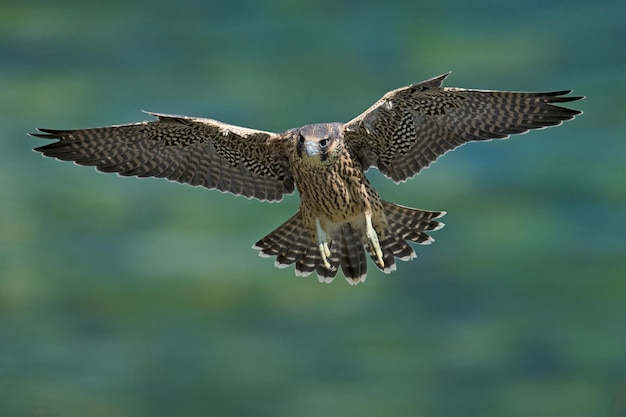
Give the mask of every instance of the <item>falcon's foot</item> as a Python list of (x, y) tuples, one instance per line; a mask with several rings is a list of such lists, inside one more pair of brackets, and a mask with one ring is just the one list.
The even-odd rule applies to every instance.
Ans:
[(383, 259), (383, 255), (378, 236), (372, 224), (371, 213), (365, 213), (366, 227), (366, 236), (376, 257), (376, 261), (377, 265), (384, 269), (385, 265)]
[(328, 236), (321, 226), (318, 217), (315, 219), (318, 247), (319, 251), (322, 262), (325, 268), (329, 269), (333, 269), (328, 259), (331, 255), (330, 248), (328, 242)]

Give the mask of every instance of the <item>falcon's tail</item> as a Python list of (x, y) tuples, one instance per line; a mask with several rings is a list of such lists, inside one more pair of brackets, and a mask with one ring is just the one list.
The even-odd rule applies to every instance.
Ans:
[[(362, 231), (355, 228), (349, 223), (341, 225), (334, 234), (330, 246), (331, 255), (328, 259), (332, 268), (326, 268), (322, 262), (317, 244), (304, 224), (299, 210), (295, 215), (255, 244), (253, 248), (260, 250), (259, 255), (263, 257), (276, 256), (275, 267), (284, 268), (295, 263), (296, 276), (307, 276), (315, 271), (320, 282), (331, 283), (340, 267), (349, 284), (356, 284), (365, 280), (367, 273), (367, 263), (365, 251), (375, 262), (376, 258), (372, 252)], [(416, 254), (407, 241), (411, 241), (420, 244), (431, 244), (434, 240), (425, 232), (439, 230), (444, 224), (435, 220), (443, 216), (446, 212), (414, 209), (382, 201), (387, 221), (387, 228), (383, 231), (378, 231), (383, 256), (384, 268), (376, 266), (387, 274), (396, 270), (395, 258), (405, 261), (415, 258)]]

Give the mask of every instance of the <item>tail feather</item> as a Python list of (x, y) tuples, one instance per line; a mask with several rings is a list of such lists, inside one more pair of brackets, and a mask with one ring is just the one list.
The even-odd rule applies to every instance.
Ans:
[(303, 254), (303, 255), (296, 263), (296, 276), (300, 276), (305, 277), (316, 271), (321, 261), (316, 247), (309, 247)]
[[(301, 258), (305, 255), (310, 244), (310, 237), (303, 224), (300, 212), (298, 212), (282, 224), (271, 233), (256, 243), (252, 248), (260, 250), (259, 256), (266, 257), (276, 256), (275, 267), (281, 269), (285, 268), (294, 263), (300, 262)], [(302, 275), (308, 275), (305, 267)]]
[(408, 229), (431, 231), (438, 230), (443, 227), (443, 223), (434, 220), (442, 217), (447, 213), (444, 211), (430, 211), (412, 208), (392, 203), (386, 201), (382, 201), (383, 208), (388, 221), (400, 225), (404, 226)]
[(387, 226), (384, 231), (378, 231), (383, 255), (383, 267), (378, 265), (372, 250), (360, 231), (348, 223), (342, 225), (332, 237), (330, 244), (331, 255), (328, 260), (332, 267), (327, 268), (321, 260), (317, 245), (303, 221), (300, 211), (254, 245), (253, 248), (260, 250), (259, 255), (266, 257), (276, 256), (275, 266), (283, 268), (295, 263), (296, 276), (307, 276), (316, 271), (319, 281), (327, 283), (332, 282), (340, 267), (349, 284), (364, 282), (367, 274), (367, 260), (366, 251), (373, 260), (375, 265), (385, 273), (396, 271), (396, 258), (406, 261), (416, 258), (415, 250), (406, 241), (422, 244), (431, 244), (434, 240), (426, 232), (439, 230), (444, 224), (436, 220), (443, 216), (446, 212), (419, 210), (382, 201), (387, 221)]
[(405, 240), (404, 236), (393, 234), (393, 232), (387, 228), (386, 237), (380, 245), (385, 248), (393, 255), (401, 260), (406, 261), (416, 258), (416, 254), (414, 250)]
[(367, 259), (364, 252), (363, 244), (360, 237), (349, 224), (344, 224), (341, 229), (341, 237), (337, 240), (341, 247), (341, 256), (340, 263), (342, 271), (344, 275), (350, 284), (356, 284), (365, 281), (367, 270)]
[(384, 211), (386, 215), (388, 223), (388, 230), (390, 229), (403, 239), (408, 240), (420, 244), (429, 244), (435, 241), (425, 231), (435, 231), (444, 227), (444, 223), (435, 220), (444, 216), (446, 211), (430, 211), (411, 208), (383, 201)]
[(261, 250), (260, 255), (265, 257), (276, 256), (280, 254), (293, 242), (299, 241), (305, 228), (302, 222), (303, 221), (299, 210), (298, 212), (265, 237), (253, 245), (253, 249)]
[(289, 241), (283, 242), (282, 250), (277, 254), (276, 263), (282, 268), (286, 267), (300, 260), (308, 248), (310, 239), (306, 230), (302, 227), (293, 230), (293, 240)]

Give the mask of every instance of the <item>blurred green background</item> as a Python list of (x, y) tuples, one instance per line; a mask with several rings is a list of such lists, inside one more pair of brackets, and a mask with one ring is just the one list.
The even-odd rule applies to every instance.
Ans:
[[(155, 2), (113, 1), (95, 3), (71, 1), (2, 2), (0, 19), (0, 416), (385, 416), (626, 416), (626, 127), (624, 123), (626, 86), (626, 4), (622, 1), (458, 1), (416, 2), (247, 0)], [(202, 116), (263, 130), (280, 131), (307, 123), (350, 120), (389, 90), (451, 70), (446, 86), (520, 90), (574, 90), (588, 99), (571, 104), (586, 114), (564, 125), (499, 142), (469, 145), (445, 157), (414, 180), (397, 187), (373, 171), (370, 176), (385, 199), (413, 207), (449, 211), (435, 245), (417, 248), (418, 258), (388, 277), (372, 267), (366, 283), (352, 288), (339, 276), (331, 285), (320, 285), (314, 275), (303, 280), (257, 256), (250, 246), (297, 210), (296, 195), (279, 204), (267, 204), (154, 179), (125, 179), (41, 157), (30, 150), (44, 142), (24, 135), (38, 127), (73, 128), (136, 122), (149, 118), (139, 110)]]

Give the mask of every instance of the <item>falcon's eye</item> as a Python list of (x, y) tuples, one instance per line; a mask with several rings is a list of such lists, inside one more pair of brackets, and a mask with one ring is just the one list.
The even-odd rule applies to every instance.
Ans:
[(326, 148), (328, 146), (329, 140), (327, 139), (323, 139), (319, 141), (319, 143), (322, 148)]
[(305, 140), (304, 136), (301, 134), (299, 134), (298, 141), (299, 144), (304, 144)]

